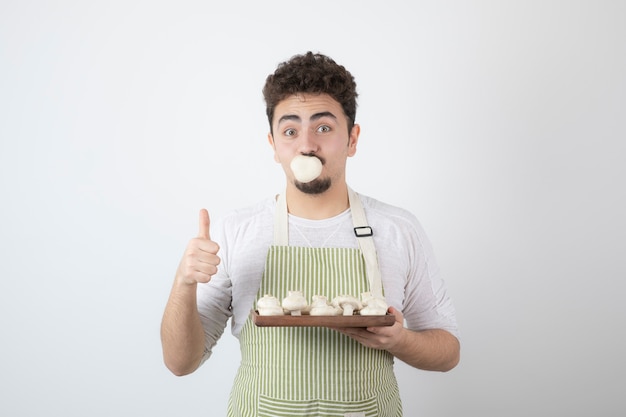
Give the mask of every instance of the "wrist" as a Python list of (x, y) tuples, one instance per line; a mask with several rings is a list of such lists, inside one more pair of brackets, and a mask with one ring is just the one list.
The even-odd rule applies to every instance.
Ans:
[(414, 344), (414, 341), (411, 340), (411, 334), (412, 332), (408, 329), (402, 326), (395, 339), (395, 343), (387, 350), (392, 354), (397, 357), (402, 357), (405, 350), (408, 345)]
[(182, 292), (187, 292), (191, 293), (192, 291), (195, 295), (195, 293), (197, 289), (197, 283), (196, 281), (192, 281), (190, 282), (180, 275), (176, 275), (174, 282), (174, 286), (177, 291)]

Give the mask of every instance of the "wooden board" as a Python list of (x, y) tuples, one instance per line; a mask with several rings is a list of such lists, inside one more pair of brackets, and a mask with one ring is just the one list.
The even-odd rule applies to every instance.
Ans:
[(289, 315), (267, 316), (258, 315), (258, 311), (254, 310), (250, 314), (255, 325), (261, 327), (329, 327), (334, 328), (357, 327), (371, 327), (390, 326), (395, 323), (395, 315), (389, 314), (378, 316), (362, 316), (358, 315), (346, 316), (313, 316), (309, 315), (293, 316)]

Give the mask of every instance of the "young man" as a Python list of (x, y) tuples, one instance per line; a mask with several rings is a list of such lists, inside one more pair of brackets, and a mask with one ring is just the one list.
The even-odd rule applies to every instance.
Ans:
[[(286, 187), (280, 195), (225, 217), (210, 236), (208, 211), (201, 210), (199, 236), (191, 240), (179, 265), (162, 324), (162, 342), (166, 366), (178, 376), (193, 372), (210, 356), (211, 350), (223, 332), (230, 317), (233, 333), (240, 341), (242, 357), (227, 409), (230, 416), (324, 415), (335, 416), (402, 416), (402, 411), (393, 366), (394, 357), (422, 370), (448, 371), (458, 364), (460, 348), (455, 313), (426, 236), (412, 213), (353, 192), (346, 183), (346, 160), (355, 154), (361, 127), (355, 123), (357, 88), (351, 73), (328, 57), (309, 52), (284, 62), (268, 77), (263, 90), (270, 127), (269, 142), (286, 175)], [(392, 326), (360, 328), (285, 327), (256, 327), (248, 316), (259, 298), (268, 293), (282, 300), (291, 289), (301, 291), (309, 298), (321, 294), (330, 299), (343, 294), (359, 295), (372, 290), (380, 291), (396, 320)], [(321, 173), (312, 180), (302, 180), (290, 163), (299, 154), (321, 161)]]

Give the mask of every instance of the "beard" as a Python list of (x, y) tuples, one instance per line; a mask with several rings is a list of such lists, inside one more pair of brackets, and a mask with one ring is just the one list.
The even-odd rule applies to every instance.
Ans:
[(319, 178), (319, 177), (311, 182), (303, 183), (296, 180), (294, 183), (297, 189), (306, 194), (312, 195), (316, 195), (321, 194), (328, 190), (331, 185), (331, 178)]

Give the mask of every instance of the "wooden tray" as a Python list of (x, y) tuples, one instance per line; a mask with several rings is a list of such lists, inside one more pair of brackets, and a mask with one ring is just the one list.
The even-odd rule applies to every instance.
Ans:
[(260, 316), (257, 311), (253, 310), (250, 314), (255, 325), (261, 327), (329, 327), (333, 328), (354, 327), (369, 327), (392, 326), (395, 322), (395, 315), (389, 314), (378, 316), (362, 316), (358, 315), (346, 316), (312, 316), (308, 315), (294, 316), (289, 315), (269, 316)]

